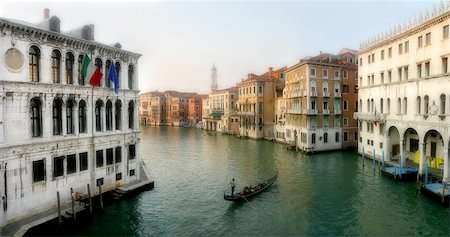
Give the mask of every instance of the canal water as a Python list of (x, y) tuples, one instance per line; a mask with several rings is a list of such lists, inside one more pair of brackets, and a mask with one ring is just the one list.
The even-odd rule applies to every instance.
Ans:
[[(380, 175), (377, 168), (373, 170), (372, 162), (368, 160), (364, 161), (351, 152), (332, 152), (315, 154), (306, 156), (286, 149), (284, 145), (266, 141), (245, 139), (193, 129), (173, 127), (142, 127), (140, 155), (146, 162), (155, 180), (155, 188), (123, 201), (108, 204), (103, 213), (98, 213), (75, 227), (58, 230), (44, 229), (30, 234), (85, 235), (169, 236), (284, 236), (288, 235), (303, 236), (415, 236), (419, 235), (434, 236), (450, 236), (450, 210), (424, 196), (416, 194), (416, 183), (400, 183)], [(223, 200), (223, 192), (230, 192), (229, 181), (234, 177), (239, 191), (245, 185), (255, 183), (274, 175), (278, 169), (279, 175), (277, 182), (265, 192), (248, 202), (236, 203)]]

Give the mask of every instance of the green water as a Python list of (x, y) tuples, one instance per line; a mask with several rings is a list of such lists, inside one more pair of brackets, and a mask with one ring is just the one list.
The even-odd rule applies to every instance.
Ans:
[[(155, 188), (123, 201), (106, 205), (104, 213), (98, 213), (75, 227), (52, 231), (48, 228), (39, 232), (44, 234), (81, 235), (176, 236), (325, 236), (450, 236), (450, 210), (415, 192), (416, 183), (400, 183), (380, 175), (378, 170), (374, 171), (370, 161), (366, 159), (364, 170), (362, 166), (362, 161), (356, 154), (348, 152), (331, 152), (305, 156), (285, 149), (283, 145), (267, 141), (243, 140), (232, 136), (217, 134), (212, 135), (200, 130), (171, 127), (142, 127), (140, 155), (146, 162), (155, 180)], [(229, 191), (229, 179), (235, 177), (238, 191), (246, 184), (250, 184), (273, 175), (278, 170), (279, 174), (278, 180), (272, 187), (247, 203), (234, 203), (223, 200), (223, 191)]]

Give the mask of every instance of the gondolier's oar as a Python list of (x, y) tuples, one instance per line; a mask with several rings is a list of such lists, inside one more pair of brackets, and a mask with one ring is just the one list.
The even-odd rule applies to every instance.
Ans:
[(242, 196), (247, 203), (251, 206), (251, 208), (255, 209), (245, 197), (246, 196)]

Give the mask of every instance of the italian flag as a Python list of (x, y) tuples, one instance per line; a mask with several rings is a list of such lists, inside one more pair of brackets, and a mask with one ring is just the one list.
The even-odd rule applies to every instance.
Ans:
[(95, 87), (95, 86), (99, 85), (101, 79), (103, 75), (100, 70), (101, 69), (97, 68), (87, 54), (85, 54), (83, 58), (81, 73), (82, 75), (85, 79), (89, 79), (89, 83), (93, 86)]

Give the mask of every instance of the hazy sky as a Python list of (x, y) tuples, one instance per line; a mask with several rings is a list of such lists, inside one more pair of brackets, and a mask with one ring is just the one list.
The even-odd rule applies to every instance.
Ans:
[(358, 49), (361, 42), (406, 21), (424, 11), (432, 9), (433, 5), (442, 1), (251, 1), (78, 1), (2, 1), (0, 3), (0, 16), (35, 23), (42, 21), (44, 8), (50, 8), (50, 16), (55, 15), (61, 19), (61, 31), (67, 31), (85, 24), (95, 24), (95, 40), (105, 44), (121, 43), (123, 49), (142, 54), (139, 64), (139, 76), (140, 90), (144, 92), (152, 90), (174, 90), (204, 93), (209, 93), (211, 81), (210, 76), (211, 68), (214, 62), (218, 71), (219, 89), (233, 86), (249, 73), (262, 74), (271, 66), (275, 68), (294, 65), (302, 57), (315, 55), (321, 52), (336, 53), (343, 47)]

